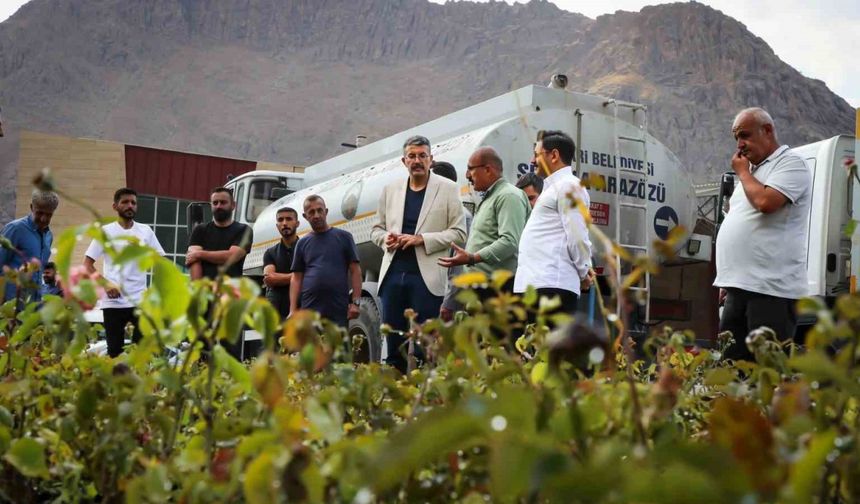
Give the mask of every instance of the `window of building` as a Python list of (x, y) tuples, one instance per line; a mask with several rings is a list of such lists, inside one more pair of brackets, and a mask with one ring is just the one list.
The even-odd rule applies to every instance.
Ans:
[[(191, 201), (151, 195), (138, 195), (138, 210), (135, 220), (152, 227), (158, 240), (165, 251), (165, 257), (173, 261), (182, 271), (188, 273), (185, 264), (185, 253), (188, 247), (188, 232), (186, 228), (187, 219), (186, 210)], [(211, 220), (211, 209), (207, 204), (204, 208), (204, 222)]]

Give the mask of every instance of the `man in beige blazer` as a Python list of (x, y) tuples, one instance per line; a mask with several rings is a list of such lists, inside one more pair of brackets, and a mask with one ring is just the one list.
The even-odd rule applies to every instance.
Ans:
[(429, 140), (421, 136), (412, 136), (404, 142), (402, 162), (409, 172), (409, 179), (395, 181), (383, 189), (378, 208), (379, 221), (372, 229), (371, 238), (384, 252), (380, 273), (380, 297), (382, 304), (382, 320), (398, 333), (387, 336), (387, 363), (405, 373), (407, 369), (403, 332), (410, 330), (403, 311), (410, 308), (416, 312), (417, 323), (437, 316), (446, 290), (446, 270), (438, 265), (437, 261), (448, 253), (452, 242), (462, 244), (466, 238), (464, 215), (457, 185), (451, 181), (431, 173), (430, 167), (433, 161)]

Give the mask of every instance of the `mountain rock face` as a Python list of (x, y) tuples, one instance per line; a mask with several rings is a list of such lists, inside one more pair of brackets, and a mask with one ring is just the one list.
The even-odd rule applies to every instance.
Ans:
[[(33, 0), (0, 26), (0, 100), (8, 136), (0, 141), (0, 178), (14, 181), (18, 130), (27, 129), (223, 156), (309, 165), (343, 151), (339, 144), (363, 133), (373, 140), (528, 84), (546, 83), (552, 73), (567, 73), (573, 90), (610, 96), (648, 104), (651, 132), (677, 154), (698, 181), (710, 181), (727, 168), (733, 146), (730, 130), (732, 116), (744, 106), (765, 106), (774, 116), (782, 142), (794, 145), (853, 131), (853, 109), (820, 81), (807, 79), (779, 59), (765, 42), (748, 32), (742, 24), (703, 4), (683, 3), (644, 8), (640, 13), (618, 12), (594, 20), (561, 10), (544, 0), (510, 6), (503, 2), (434, 4), (421, 0)], [(14, 183), (0, 186), (0, 224), (12, 219)]]

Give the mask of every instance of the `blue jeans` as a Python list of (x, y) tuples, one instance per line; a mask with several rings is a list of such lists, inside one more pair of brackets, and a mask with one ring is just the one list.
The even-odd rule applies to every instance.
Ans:
[[(390, 326), (396, 331), (408, 332), (408, 321), (404, 315), (405, 310), (411, 308), (417, 313), (416, 322), (420, 323), (438, 316), (443, 296), (435, 296), (428, 290), (420, 273), (416, 272), (389, 272), (384, 279), (380, 295), (382, 306), (382, 321)], [(388, 357), (385, 362), (404, 373), (407, 372), (406, 347), (400, 348), (407, 339), (399, 334), (389, 334), (386, 339)], [(416, 347), (416, 357), (420, 359), (422, 352), (418, 353), (418, 347)]]

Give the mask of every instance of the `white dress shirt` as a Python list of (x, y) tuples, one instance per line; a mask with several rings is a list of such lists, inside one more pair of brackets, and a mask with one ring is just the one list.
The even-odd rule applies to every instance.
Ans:
[(519, 245), (519, 260), (514, 285), (514, 292), (523, 293), (529, 284), (537, 288), (557, 288), (580, 294), (580, 280), (586, 276), (590, 267), (592, 248), (584, 218), (578, 209), (573, 208), (568, 195), (572, 193), (579, 203), (588, 208), (590, 201), (587, 191), (583, 187), (568, 165), (545, 178), (543, 191), (539, 196), (523, 231)]

